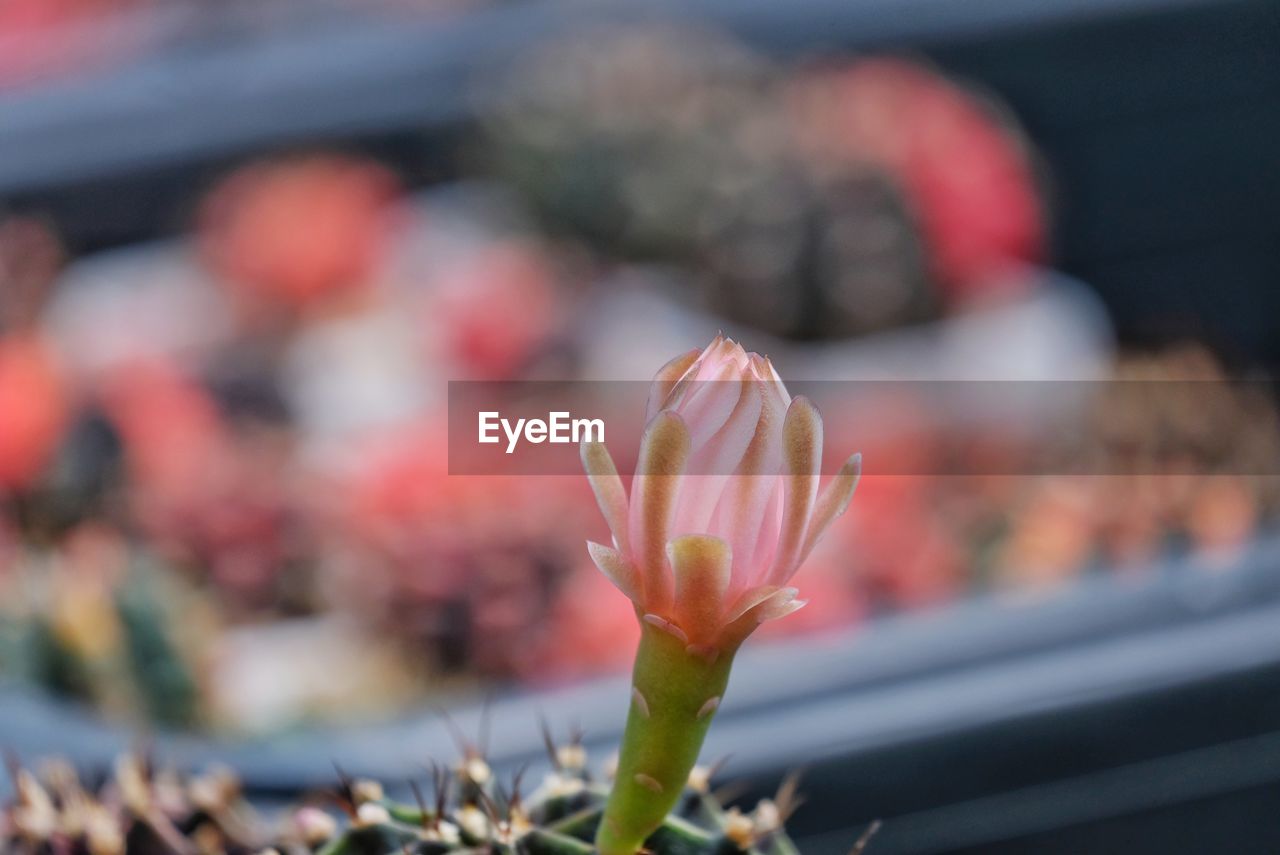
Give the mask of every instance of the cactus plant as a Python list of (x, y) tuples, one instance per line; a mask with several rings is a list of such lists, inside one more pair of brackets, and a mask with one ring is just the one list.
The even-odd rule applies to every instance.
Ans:
[[(229, 770), (216, 768), (187, 778), (156, 769), (140, 755), (128, 754), (118, 759), (113, 775), (96, 791), (85, 787), (67, 763), (47, 763), (40, 774), (11, 765), (16, 797), (0, 814), (0, 851), (17, 855), (70, 852), (79, 855), (391, 855), (457, 854), (571, 855), (596, 852), (592, 840), (604, 812), (608, 788), (590, 773), (585, 748), (575, 739), (560, 746), (548, 744), (553, 769), (528, 797), (520, 794), (520, 773), (505, 789), (481, 754), (469, 750), (453, 768), (434, 767), (430, 791), (412, 785), (412, 801), (392, 800), (377, 782), (340, 775), (338, 786), (326, 794), (327, 805), (315, 800), (266, 823), (245, 802), (239, 781)], [(713, 769), (697, 767), (691, 774), (674, 809), (646, 841), (646, 851), (668, 855), (795, 855), (798, 851), (785, 832), (784, 823), (797, 803), (794, 777), (786, 780), (775, 798), (761, 800), (750, 813), (723, 806), (710, 788)]]
[(579, 738), (560, 748), (547, 741), (553, 771), (527, 799), (520, 794), (519, 777), (504, 789), (481, 753), (465, 745), (463, 760), (451, 771), (435, 770), (432, 802), (413, 784), (414, 803), (389, 800), (379, 784), (342, 777), (336, 801), (349, 818), (344, 826), (316, 807), (302, 808), (278, 834), (255, 831), (232, 776), (219, 772), (181, 785), (150, 774), (146, 764), (127, 757), (100, 798), (90, 797), (63, 768), (53, 776), (52, 795), (30, 773), (15, 771), (18, 799), (5, 816), (0, 836), (14, 853), (85, 852), (91, 855), (161, 852), (368, 855), (459, 853), (658, 855), (797, 855), (782, 826), (795, 803), (793, 783), (749, 813), (722, 806), (709, 791), (710, 771), (696, 765), (703, 740), (727, 687), (731, 664), (740, 645), (761, 623), (790, 614), (805, 604), (787, 584), (831, 523), (847, 507), (857, 483), (861, 459), (855, 454), (823, 492), (818, 490), (822, 444), (822, 419), (806, 398), (791, 398), (769, 361), (720, 336), (707, 347), (676, 358), (658, 373), (651, 391), (648, 422), (629, 498), (603, 442), (584, 442), (582, 460), (613, 538), (613, 548), (591, 543), (587, 549), (600, 570), (633, 602), (640, 629), (626, 730), (610, 788), (592, 779)]

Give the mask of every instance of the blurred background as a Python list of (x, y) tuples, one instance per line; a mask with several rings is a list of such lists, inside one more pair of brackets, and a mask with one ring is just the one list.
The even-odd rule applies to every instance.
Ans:
[[(462, 0), (0, 0), (0, 745), (27, 759), (56, 753), (93, 770), (144, 734), (175, 764), (230, 761), (262, 805), (282, 804), (345, 767), (398, 780), (453, 745), (438, 709), (467, 729), (488, 721), (495, 764), (511, 768), (541, 752), (537, 717), (582, 729), (599, 762), (619, 735), (633, 633), (629, 604), (590, 566), (583, 543), (605, 532), (583, 477), (450, 476), (446, 460), (448, 380), (637, 380), (720, 330), (771, 356), (785, 379), (905, 381), (858, 407), (823, 401), (829, 448), (863, 452), (869, 468), (852, 508), (798, 577), (810, 606), (766, 630), (747, 653), (707, 751), (734, 756), (725, 774), (758, 795), (802, 765), (809, 802), (792, 821), (803, 852), (843, 853), (870, 819), (886, 820), (873, 852), (1276, 852), (1280, 756), (1280, 434), (1272, 379), (1280, 358), (1280, 9), (1268, 0), (888, 0), (651, 4)], [(1088, 382), (1095, 395), (1045, 394), (1050, 406), (956, 416), (928, 399), (939, 381)], [(1177, 380), (1200, 390), (1191, 401), (1159, 392)]]

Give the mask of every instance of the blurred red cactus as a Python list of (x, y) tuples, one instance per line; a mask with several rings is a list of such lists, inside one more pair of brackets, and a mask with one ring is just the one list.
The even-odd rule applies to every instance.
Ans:
[(450, 364), (474, 379), (506, 379), (519, 376), (556, 332), (564, 319), (553, 268), (548, 258), (533, 244), (511, 241), (493, 243), (446, 268), (436, 282), (437, 290), (429, 304), (432, 326)]
[(172, 364), (158, 361), (135, 361), (119, 367), (105, 377), (99, 391), (102, 406), (122, 437), (132, 478), (143, 488), (172, 495), (197, 488), (216, 448), (224, 442), (223, 426), (216, 405), (208, 391)]
[(68, 391), (52, 349), (39, 336), (15, 334), (0, 339), (0, 491), (16, 490), (31, 486), (52, 459), (69, 418)]
[(534, 478), (448, 475), (442, 435), (428, 428), (369, 449), (366, 464), (340, 492), (345, 497), (332, 510), (339, 515), (343, 557), (330, 562), (330, 594), (400, 640), (434, 652), (437, 666), (450, 670), (466, 665), (484, 675), (509, 676), (526, 671), (535, 640), (544, 632), (552, 602), (581, 553), (580, 534), (593, 522), (590, 495), (572, 476)]
[(214, 267), (232, 282), (298, 308), (340, 291), (365, 285), (380, 263), (393, 226), (398, 183), (387, 170), (371, 162), (332, 155), (316, 155), (252, 164), (231, 175), (206, 200), (200, 220), (202, 246)]
[(794, 87), (792, 103), (802, 147), (819, 160), (873, 162), (902, 182), (922, 229), (935, 275), (953, 300), (963, 302), (993, 287), (1006, 287), (1022, 278), (1001, 276), (1012, 266), (1042, 261), (1045, 253), (1044, 213), (1038, 197), (1033, 164), (1010, 119), (968, 91), (920, 65), (900, 59), (876, 58), (802, 77)]
[(269, 436), (235, 432), (206, 388), (172, 365), (158, 362), (138, 362), (113, 372), (102, 387), (102, 406), (122, 438), (131, 481), (130, 509), (158, 552), (174, 562), (194, 569), (217, 585), (225, 599), (237, 607), (274, 607), (279, 593), (277, 586), (291, 559), (290, 521), (294, 517), (286, 473), (287, 451)]

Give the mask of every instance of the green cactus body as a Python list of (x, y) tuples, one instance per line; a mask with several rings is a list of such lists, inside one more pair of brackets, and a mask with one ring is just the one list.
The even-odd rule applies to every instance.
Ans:
[[(468, 776), (466, 770), (477, 765), (474, 758), (436, 782), (448, 798), (438, 801), (439, 810), (394, 801), (373, 781), (342, 778), (336, 797), (346, 819), (311, 805), (299, 808), (281, 825), (261, 824), (241, 798), (239, 783), (225, 771), (187, 779), (154, 772), (138, 758), (122, 757), (114, 781), (99, 794), (84, 789), (68, 766), (44, 782), (23, 768), (16, 771), (17, 798), (9, 805), (0, 805), (0, 851), (22, 855), (69, 851), (106, 855), (165, 855), (188, 851), (219, 851), (232, 855), (586, 855), (604, 852), (593, 843), (603, 824), (609, 790), (588, 773), (581, 745), (574, 748), (583, 765), (559, 765), (528, 798), (503, 791), (485, 769), (484, 782)], [(798, 855), (780, 825), (789, 808), (781, 791), (777, 802), (764, 799), (752, 814), (722, 808), (708, 790), (709, 771), (700, 769), (686, 781), (672, 782), (673, 808), (641, 842), (644, 851), (658, 855)], [(458, 793), (476, 792), (478, 801), (458, 801)], [(662, 807), (647, 801), (643, 809), (657, 811)], [(568, 804), (582, 806), (565, 814)]]
[(709, 656), (689, 652), (683, 639), (659, 626), (645, 621), (633, 671), (632, 699), (620, 753), (616, 779), (595, 841), (601, 855), (632, 855), (661, 824), (680, 798), (726, 687), (733, 658), (732, 652)]

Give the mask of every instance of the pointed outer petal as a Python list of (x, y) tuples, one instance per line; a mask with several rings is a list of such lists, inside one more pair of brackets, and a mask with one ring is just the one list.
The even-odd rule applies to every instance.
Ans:
[(731, 474), (745, 454), (754, 436), (763, 402), (759, 387), (755, 384), (736, 384), (739, 390), (738, 400), (733, 412), (718, 432), (702, 447), (695, 445), (681, 492), (674, 531), (678, 534), (708, 532), (719, 499)]
[(732, 566), (731, 552), (728, 544), (720, 538), (704, 535), (689, 535), (674, 539), (668, 544), (667, 553), (673, 570), (675, 582), (675, 617), (692, 643), (698, 645), (708, 642), (718, 633)]
[(752, 366), (756, 373), (778, 396), (783, 403), (784, 408), (790, 406), (792, 399), (785, 386), (769, 358), (753, 354)]
[(749, 614), (759, 623), (781, 618), (798, 610), (807, 604), (807, 600), (798, 599), (798, 590), (794, 588), (785, 588), (753, 609)]
[(861, 454), (854, 454), (845, 464), (835, 478), (823, 491), (816, 504), (806, 535), (800, 561), (805, 559), (834, 520), (845, 512), (854, 494), (861, 473)]
[(796, 572), (816, 499), (821, 463), (823, 432), (821, 417), (808, 398), (796, 397), (788, 409), (784, 425), (784, 454), (786, 475), (783, 479), (784, 507), (778, 546), (767, 581), (776, 585), (782, 585)]
[(763, 361), (765, 370), (769, 379), (781, 385), (783, 381), (776, 371), (770, 359), (766, 357)]
[(725, 616), (725, 623), (732, 623), (736, 621), (751, 609), (773, 596), (782, 589), (776, 586), (768, 585), (763, 585), (745, 591), (735, 599)]
[(711, 380), (727, 368), (736, 378), (749, 379), (751, 362), (751, 356), (737, 343), (722, 336), (705, 349), (696, 369), (689, 377), (696, 381)]
[(638, 566), (643, 580), (643, 596), (646, 607), (653, 611), (664, 611), (669, 604), (672, 584), (667, 568), (665, 549), (676, 509), (677, 493), (689, 453), (689, 434), (683, 420), (674, 413), (662, 411), (651, 421), (642, 440), (636, 474), (633, 479), (630, 510), (631, 556)]
[(588, 541), (588, 551), (593, 562), (602, 573), (625, 595), (635, 603), (640, 604), (642, 595), (642, 581), (638, 570), (623, 554), (618, 551), (594, 542)]
[(717, 641), (722, 650), (734, 651), (762, 622), (779, 618), (791, 613), (804, 606), (808, 602), (796, 599), (797, 589), (788, 587), (777, 589), (748, 609), (735, 620), (727, 625), (721, 633)]
[(671, 360), (658, 371), (652, 382), (646, 407), (646, 420), (650, 421), (657, 412), (666, 407), (667, 401), (678, 382), (689, 372), (704, 351), (695, 348)]
[(703, 351), (701, 360), (698, 364), (697, 370), (690, 375), (690, 379), (696, 380), (707, 379), (723, 363), (732, 358), (736, 348), (741, 349), (731, 340), (720, 333)]
[(593, 442), (583, 441), (581, 448), (581, 456), (584, 468), (602, 514), (618, 547), (624, 554), (629, 552), (627, 496), (613, 460), (603, 442)]
[(773, 553), (778, 531), (768, 514), (772, 497), (778, 486), (778, 476), (781, 469), (781, 442), (783, 410), (778, 407), (779, 400), (758, 384), (762, 391), (763, 406), (751, 441), (739, 465), (724, 487), (709, 531), (728, 540), (734, 557), (734, 568), (731, 590), (737, 593), (760, 571), (756, 564), (761, 555)]

